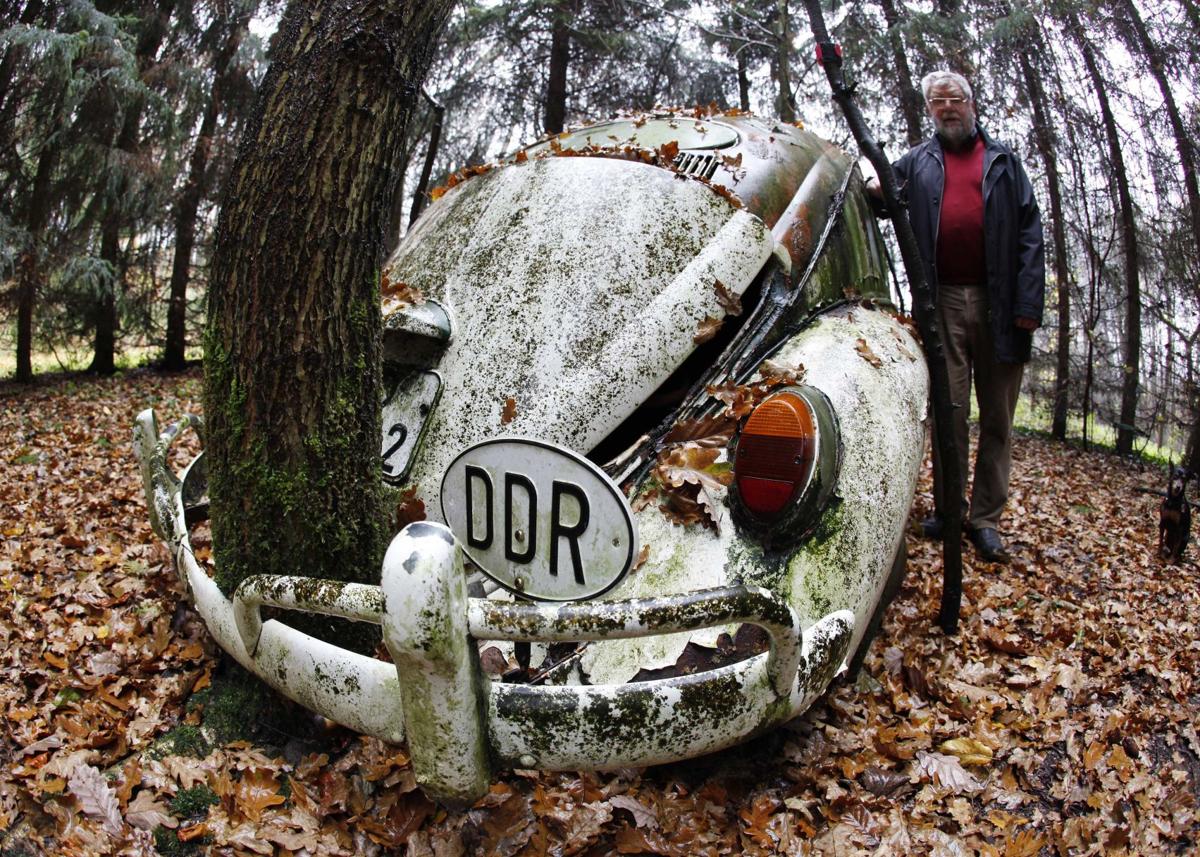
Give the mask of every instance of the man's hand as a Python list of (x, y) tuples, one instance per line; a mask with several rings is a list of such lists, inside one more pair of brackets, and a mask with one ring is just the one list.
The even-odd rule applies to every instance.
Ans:
[(1029, 331), (1033, 331), (1040, 327), (1040, 323), (1035, 319), (1024, 317), (1017, 317), (1014, 322), (1015, 326), (1023, 330)]
[(865, 183), (865, 190), (869, 195), (879, 201), (883, 201), (884, 197), (880, 181), (876, 176), (870, 176)]

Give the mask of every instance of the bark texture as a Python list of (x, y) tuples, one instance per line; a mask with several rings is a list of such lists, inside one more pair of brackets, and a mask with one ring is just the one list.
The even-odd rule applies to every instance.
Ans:
[[(100, 258), (108, 264), (110, 273), (92, 311), (94, 330), (94, 352), (89, 371), (101, 374), (115, 373), (115, 349), (118, 320), (117, 316), (118, 292), (124, 287), (125, 261), (120, 250), (120, 233), (127, 224), (131, 181), (122, 167), (122, 177), (110, 187), (108, 175), (100, 175), (98, 193), (106, 199), (101, 228)], [(167, 25), (174, 11), (175, 0), (161, 0), (156, 4), (150, 4), (143, 10), (145, 18), (135, 51), (139, 73), (144, 79), (151, 73), (155, 58), (167, 33)], [(115, 150), (132, 161), (138, 147), (143, 113), (145, 106), (143, 98), (135, 96), (128, 105), (115, 143)]]
[[(403, 131), (450, 7), (450, 0), (417, 3), (379, 0), (332, 0), (291, 4), (281, 24), (275, 60), (260, 90), (259, 103), (243, 137), (218, 220), (205, 340), (205, 391), (214, 549), (220, 587), (230, 593), (249, 574), (294, 574), (377, 583), (385, 535), (380, 472), (380, 270), (386, 244), (385, 230), (402, 170)], [(334, 627), (323, 619), (310, 630)]]
[(1126, 287), (1125, 328), (1121, 401), (1116, 449), (1119, 454), (1131, 454), (1136, 430), (1137, 408), (1139, 386), (1141, 339), (1141, 298), (1139, 272), (1139, 255), (1135, 215), (1118, 129), (1093, 47), (1087, 39), (1077, 19), (1073, 19), (1073, 34), (1080, 48), (1086, 68), (1101, 110), (1103, 124), (1108, 145), (1112, 176), (1116, 186), (1120, 216), (1121, 239)]
[(895, 64), (896, 78), (902, 114), (905, 121), (907, 141), (910, 147), (918, 145), (924, 138), (922, 127), (923, 107), (923, 97), (914, 84), (900, 27), (902, 22), (894, 0), (878, 0), (888, 27), (887, 36)]
[(213, 83), (194, 148), (189, 160), (188, 175), (177, 202), (175, 217), (175, 245), (169, 291), (169, 298), (163, 368), (172, 371), (183, 369), (185, 365), (187, 290), (190, 281), (191, 261), (194, 247), (199, 206), (209, 190), (209, 160), (213, 137), (222, 108), (229, 67), (247, 30), (250, 16), (244, 11), (229, 27), (227, 36), (213, 58)]
[(571, 1), (561, 0), (554, 9), (548, 70), (546, 99), (544, 114), (544, 132), (548, 134), (559, 134), (565, 129), (568, 69), (570, 58), (571, 25), (574, 16)]
[(1054, 396), (1052, 411), (1052, 434), (1056, 439), (1065, 440), (1067, 423), (1070, 373), (1070, 273), (1062, 199), (1057, 159), (1057, 140), (1049, 116), (1046, 94), (1039, 75), (1026, 52), (1018, 50), (1017, 54), (1034, 116), (1034, 132), (1036, 143), (1046, 169), (1048, 190), (1050, 202), (1057, 300), (1057, 336)]

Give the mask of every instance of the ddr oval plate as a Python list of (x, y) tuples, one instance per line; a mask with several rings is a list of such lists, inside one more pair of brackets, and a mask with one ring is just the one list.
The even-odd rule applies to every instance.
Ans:
[(570, 450), (530, 439), (501, 438), (484, 441), (463, 451), (447, 468), (441, 487), (442, 516), (473, 562), (500, 585), (529, 599), (560, 602), (593, 598), (612, 588), (629, 570), (638, 549), (635, 523), (627, 501), (615, 483), (595, 464)]

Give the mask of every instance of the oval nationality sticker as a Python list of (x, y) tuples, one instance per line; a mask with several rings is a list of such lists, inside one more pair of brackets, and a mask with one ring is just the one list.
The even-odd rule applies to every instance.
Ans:
[(527, 598), (548, 601), (576, 601), (595, 597), (614, 587), (629, 570), (638, 549), (636, 528), (631, 510), (621, 491), (599, 467), (571, 450), (528, 439), (503, 438), (484, 441), (461, 452), (445, 472), (440, 490), (443, 517), (471, 560), (500, 585)]

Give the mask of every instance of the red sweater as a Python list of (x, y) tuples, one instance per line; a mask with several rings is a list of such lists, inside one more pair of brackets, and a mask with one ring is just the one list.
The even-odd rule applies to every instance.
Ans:
[(967, 149), (956, 152), (943, 149), (945, 168), (945, 180), (937, 243), (937, 266), (939, 283), (952, 285), (985, 284), (986, 278), (983, 233), (983, 213), (982, 180), (984, 144), (981, 136), (977, 134)]

